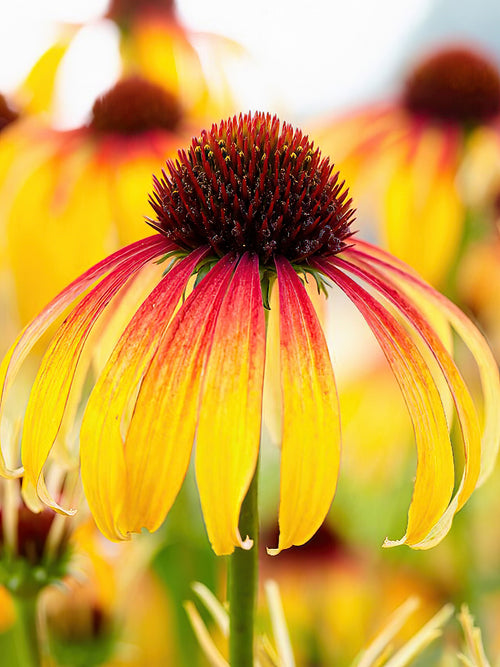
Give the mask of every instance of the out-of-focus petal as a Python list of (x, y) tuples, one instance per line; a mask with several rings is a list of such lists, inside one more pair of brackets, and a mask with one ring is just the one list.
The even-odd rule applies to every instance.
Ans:
[(142, 132), (138, 137), (111, 136), (102, 141), (96, 160), (106, 172), (105, 184), (109, 192), (112, 218), (116, 222), (119, 242), (127, 245), (144, 235), (145, 194), (151, 189), (152, 176), (168, 157), (174, 157), (181, 142), (181, 134), (157, 131)]
[(436, 285), (445, 278), (456, 255), (463, 228), (463, 207), (456, 190), (455, 179), (457, 168), (459, 141), (458, 131), (454, 132), (450, 130), (444, 134), (434, 128), (425, 129), (417, 127), (407, 144), (400, 147), (400, 155), (387, 186), (385, 201), (385, 217), (384, 234), (389, 250), (412, 266), (427, 280)]
[[(199, 57), (185, 30), (176, 22), (152, 14), (138, 17), (128, 41), (121, 44), (125, 62), (129, 61), (140, 67), (142, 73), (148, 78), (165, 87), (179, 98), (190, 114), (203, 113), (208, 114), (207, 104), (210, 100), (210, 94)], [(187, 87), (184, 82), (190, 82)]]
[[(423, 540), (445, 512), (453, 492), (454, 476), (453, 454), (444, 410), (439, 393), (431, 372), (413, 340), (403, 327), (375, 298), (341, 271), (318, 262), (326, 273), (349, 297), (360, 311), (375, 335), (393, 371), (402, 391), (414, 428), (418, 457), (413, 496), (408, 515), (407, 532), (400, 542), (413, 546)], [(345, 265), (339, 260), (332, 260), (341, 267)]]
[(125, 465), (127, 473), (127, 489), (125, 494), (123, 511), (117, 526), (120, 533), (138, 532), (144, 527), (153, 532), (161, 525), (179, 490), (188, 466), (196, 428), (203, 369), (213, 336), (213, 330), (221, 304), (235, 266), (235, 257), (228, 256), (222, 258), (190, 295), (171, 322), (149, 367), (142, 384), (125, 442)]
[(42, 470), (59, 430), (75, 374), (85, 343), (95, 324), (110, 302), (131, 277), (146, 264), (164, 251), (164, 244), (159, 247), (147, 248), (120, 264), (86, 295), (57, 331), (43, 359), (32, 389), (25, 416), (21, 449), (22, 457), (25, 473), (23, 480), (23, 496), (28, 505), (35, 511), (40, 509), (38, 498), (54, 509), (61, 511), (62, 509), (47, 491), (42, 474)]
[[(103, 165), (98, 164), (87, 151), (82, 151), (76, 133), (69, 133), (66, 137), (58, 139), (58, 148), (48, 158), (25, 175), (8, 209), (7, 228), (9, 260), (13, 270), (21, 320), (25, 322), (43, 307), (47, 301), (88, 266), (94, 264), (109, 251), (111, 242), (112, 217), (108, 187), (103, 175)], [(28, 264), (30, 271), (25, 271)]]
[(384, 188), (394, 166), (397, 144), (408, 136), (408, 125), (404, 116), (394, 105), (386, 104), (370, 105), (354, 113), (346, 114), (342, 117), (325, 121), (314, 132), (315, 143), (322, 147), (322, 152), (330, 155), (335, 162), (345, 180), (351, 187), (358, 183), (363, 186), (357, 192), (357, 199), (378, 190), (381, 182)]
[(324, 520), (334, 496), (338, 475), (340, 452), (340, 424), (338, 400), (333, 372), (324, 335), (313, 307), (300, 280), (288, 261), (282, 258), (276, 258), (279, 292), (281, 376), (283, 400), (283, 432), (279, 518), (280, 532), (278, 549), (269, 551), (274, 554), (285, 548), (305, 543), (316, 531)]
[[(150, 249), (154, 254), (160, 254), (169, 250), (171, 245), (159, 233), (139, 241), (116, 252), (92, 267), (69, 285), (49, 303), (39, 315), (24, 328), (4, 358), (0, 367), (0, 383), (1, 387), (0, 402), (0, 419), (1, 419), (6, 395), (20, 368), (22, 363), (35, 344), (50, 326), (66, 309), (74, 300), (80, 296), (94, 283), (123, 262), (127, 262), (137, 254)], [(23, 472), (22, 467), (14, 471), (7, 468), (0, 448), (0, 474), (7, 477), (14, 476), (20, 476)]]
[(245, 535), (241, 536), (238, 529), (240, 509), (253, 476), (259, 453), (265, 349), (265, 324), (257, 256), (245, 254), (240, 260), (221, 306), (215, 328), (209, 357), (205, 370), (196, 442), (196, 476), (206, 528), (214, 551), (219, 555), (232, 553), (235, 546), (244, 546)]
[(67, 51), (75, 32), (75, 29), (67, 29), (65, 35), (42, 55), (31, 70), (19, 90), (19, 94), (23, 108), (28, 114), (36, 114), (42, 112), (48, 112), (52, 111), (52, 104), (54, 100), (54, 92), (58, 70), (61, 62)]
[(122, 434), (126, 410), (157, 349), (195, 266), (206, 253), (205, 249), (197, 250), (180, 262), (165, 276), (140, 307), (126, 328), (99, 378), (87, 404), (80, 435), (81, 473), (87, 501), (101, 531), (111, 539), (123, 538), (116, 526), (116, 520), (122, 510), (126, 488), (126, 475), (124, 455), (124, 438)]

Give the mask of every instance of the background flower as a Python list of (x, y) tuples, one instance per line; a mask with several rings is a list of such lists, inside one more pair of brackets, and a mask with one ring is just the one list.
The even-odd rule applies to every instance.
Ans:
[[(500, 76), (495, 61), (478, 47), (452, 44), (442, 47), (419, 61), (409, 72), (397, 99), (370, 105), (323, 126), (316, 134), (326, 151), (335, 156), (350, 183), (357, 186), (359, 204), (362, 210), (361, 220), (374, 223), (376, 238), (380, 238), (391, 251), (414, 267), (434, 285), (450, 288), (449, 274), (457, 260), (465, 232), (466, 204), (457, 186), (456, 178), (471, 145), (484, 128), (497, 128), (500, 109)], [(489, 138), (494, 146), (498, 140)]]

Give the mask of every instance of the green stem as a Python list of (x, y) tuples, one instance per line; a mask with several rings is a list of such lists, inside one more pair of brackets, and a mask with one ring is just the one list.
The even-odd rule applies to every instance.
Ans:
[(229, 660), (231, 667), (254, 667), (254, 622), (258, 582), (258, 538), (259, 534), (258, 513), (258, 465), (241, 509), (239, 527), (242, 538), (245, 539), (247, 535), (253, 539), (253, 546), (249, 551), (237, 547), (229, 560), (228, 581), (228, 593), (230, 613)]
[(40, 659), (39, 644), (37, 622), (37, 611), (38, 595), (28, 596), (18, 596), (14, 595), (13, 598), (16, 611), (16, 622), (13, 629), (17, 658), (17, 664), (21, 667), (38, 667), (41, 663)]

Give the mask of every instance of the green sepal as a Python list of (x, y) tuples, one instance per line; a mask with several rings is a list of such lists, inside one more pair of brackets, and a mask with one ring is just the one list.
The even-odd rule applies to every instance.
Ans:
[(67, 547), (58, 557), (45, 557), (35, 564), (22, 556), (9, 554), (4, 551), (0, 552), (0, 582), (12, 595), (20, 597), (32, 597), (49, 585), (54, 584), (62, 580), (67, 573), (71, 554)]

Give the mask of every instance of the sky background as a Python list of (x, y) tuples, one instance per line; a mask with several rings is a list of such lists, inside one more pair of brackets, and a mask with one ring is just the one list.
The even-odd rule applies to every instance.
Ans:
[[(179, 12), (186, 25), (195, 31), (218, 33), (233, 38), (245, 47), (248, 57), (237, 67), (229, 67), (229, 74), (238, 93), (241, 108), (266, 108), (273, 111), (286, 111), (295, 119), (342, 109), (395, 91), (401, 74), (418, 54), (443, 41), (472, 41), (497, 54), (500, 61), (500, 2), (493, 0), (353, 0), (347, 2), (312, 0), (306, 3), (293, 0), (254, 0), (250, 3), (239, 0), (178, 0)], [(107, 0), (18, 0), (2, 10), (2, 26), (0, 30), (0, 91), (11, 92), (35, 59), (56, 37), (59, 23), (86, 22), (91, 24), (79, 34), (70, 54), (71, 60), (61, 75), (72, 91), (70, 107), (61, 112), (61, 125), (76, 124), (84, 119), (88, 109), (88, 101), (112, 84), (118, 73), (117, 39), (110, 25), (98, 20), (106, 8)]]

